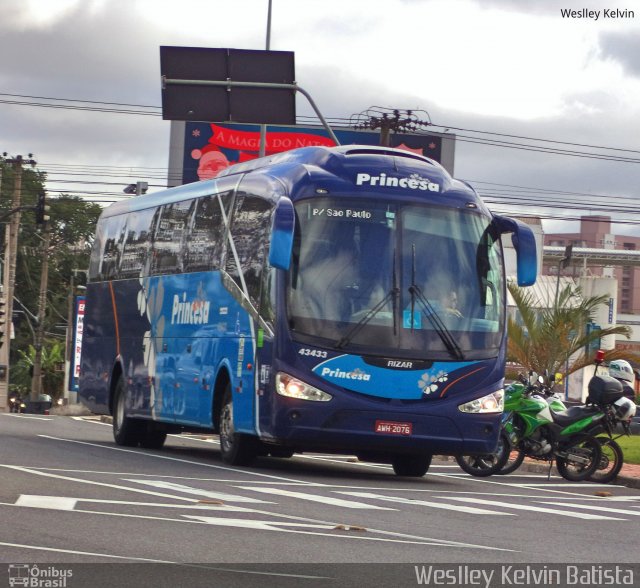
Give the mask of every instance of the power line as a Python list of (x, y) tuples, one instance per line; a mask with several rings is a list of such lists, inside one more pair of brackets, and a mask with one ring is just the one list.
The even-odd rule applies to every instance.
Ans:
[[(86, 111), (153, 116), (161, 116), (161, 106), (128, 103), (36, 96), (18, 94), (0, 93), (0, 96), (33, 100), (45, 100), (51, 103), (37, 102), (27, 102), (23, 100), (6, 100), (0, 99), (0, 103), (26, 106), (45, 107)], [(640, 159), (624, 157), (529, 144), (464, 135), (455, 135), (458, 141), (498, 147), (534, 151), (551, 154), (599, 159), (629, 163), (639, 163)], [(595, 145), (496, 132), (479, 130), (440, 124), (433, 124), (429, 122), (428, 125), (446, 130), (455, 130), (485, 135), (530, 141), (541, 143), (546, 143), (591, 149), (615, 151), (640, 154), (639, 150), (616, 147)], [(327, 117), (328, 122), (337, 126), (351, 127), (352, 120), (344, 117)], [(300, 120), (312, 120), (317, 123), (316, 118), (300, 116)], [(421, 134), (429, 134), (427, 129)], [(151, 109), (151, 112), (138, 109)]]

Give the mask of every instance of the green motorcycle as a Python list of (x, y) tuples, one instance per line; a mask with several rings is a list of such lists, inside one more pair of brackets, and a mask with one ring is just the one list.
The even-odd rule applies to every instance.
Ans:
[[(624, 397), (621, 385), (609, 376), (597, 374), (597, 368), (602, 364), (602, 360), (598, 354), (595, 361), (596, 365), (596, 373), (589, 383), (588, 387), (589, 393), (586, 402), (591, 411), (603, 413), (603, 419), (594, 419), (593, 423), (585, 432), (595, 436), (601, 447), (602, 454), (596, 470), (587, 478), (591, 481), (601, 483), (610, 483), (615, 479), (621, 470), (624, 460), (623, 452), (616, 440), (624, 434), (629, 435), (631, 419), (636, 413), (636, 405), (629, 399)], [(548, 403), (552, 412), (559, 413), (566, 410), (563, 400), (547, 386), (540, 384), (539, 389), (540, 393)], [(526, 456), (525, 451), (513, 447), (511, 452), (503, 468), (496, 473), (503, 475), (515, 471), (521, 464)], [(621, 429), (623, 434), (617, 434)]]
[[(488, 467), (483, 467), (483, 462), (490, 464), (490, 470), (496, 473), (512, 466), (507, 462), (512, 451), (517, 451), (520, 462), (510, 470), (516, 469), (525, 457), (548, 462), (551, 467), (554, 460), (561, 476), (570, 481), (582, 481), (592, 475), (598, 467), (602, 454), (600, 442), (590, 432), (606, 416), (596, 407), (573, 407), (567, 410), (554, 411), (543, 394), (545, 380), (532, 374), (529, 379), (522, 378), (505, 389), (505, 413), (503, 419), (503, 429), (509, 442), (500, 444), (491, 461), (488, 456), (458, 456), (456, 460), (463, 470), (472, 475), (487, 476)], [(494, 467), (501, 463), (503, 467)]]

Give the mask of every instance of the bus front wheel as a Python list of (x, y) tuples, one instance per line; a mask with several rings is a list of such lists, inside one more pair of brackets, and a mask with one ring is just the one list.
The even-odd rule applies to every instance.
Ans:
[(432, 456), (428, 454), (429, 455), (397, 455), (392, 460), (392, 465), (395, 475), (409, 477), (421, 477), (425, 475), (431, 464)]
[(258, 439), (252, 436), (236, 432), (234, 427), (233, 412), (233, 398), (230, 384), (227, 384), (223, 399), (220, 416), (219, 432), (221, 453), (222, 460), (231, 465), (249, 465), (256, 458), (258, 451)]

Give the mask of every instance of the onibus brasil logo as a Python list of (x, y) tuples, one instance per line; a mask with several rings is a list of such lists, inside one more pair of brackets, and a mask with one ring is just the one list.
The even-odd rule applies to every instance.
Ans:
[(9, 583), (9, 587), (47, 588), (68, 588), (68, 579), (72, 577), (73, 573), (71, 569), (63, 569), (53, 566), (46, 566), (31, 564), (9, 564), (8, 569)]

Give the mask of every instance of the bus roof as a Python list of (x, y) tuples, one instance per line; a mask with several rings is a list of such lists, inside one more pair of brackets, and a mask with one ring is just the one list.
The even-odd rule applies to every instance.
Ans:
[(333, 147), (306, 147), (276, 154), (233, 165), (222, 171), (215, 179), (196, 182), (141, 196), (113, 204), (102, 213), (104, 217), (133, 212), (171, 202), (200, 197), (220, 191), (222, 183), (226, 190), (245, 175), (266, 176), (280, 181), (290, 196), (294, 195), (299, 187), (320, 182), (329, 187), (343, 190), (355, 187), (378, 191), (392, 188), (390, 177), (394, 172), (406, 176), (403, 187), (410, 187), (416, 197), (427, 193), (436, 201), (442, 201), (445, 197), (448, 204), (473, 202), (477, 208), (485, 208), (475, 190), (466, 183), (456, 180), (436, 161), (413, 152), (395, 148), (364, 145), (350, 145)]

